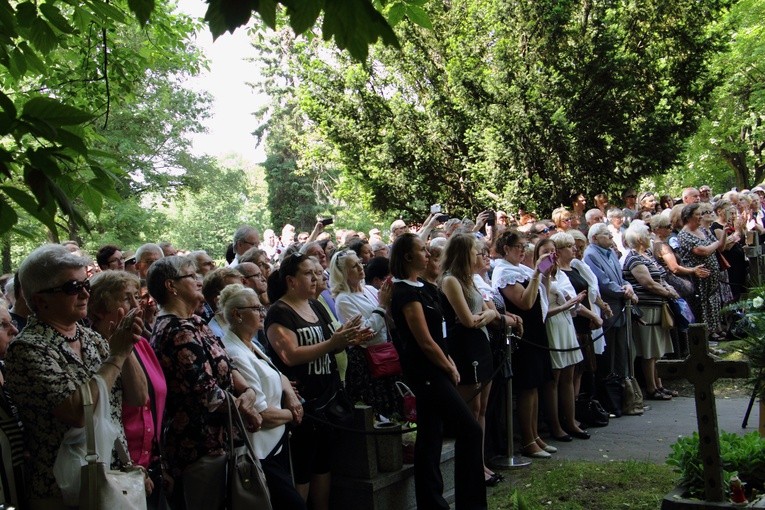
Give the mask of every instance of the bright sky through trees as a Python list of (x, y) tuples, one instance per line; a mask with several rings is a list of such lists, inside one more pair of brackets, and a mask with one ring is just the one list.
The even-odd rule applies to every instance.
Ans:
[[(255, 50), (251, 47), (244, 27), (237, 29), (234, 34), (226, 33), (213, 42), (209, 29), (205, 26), (197, 35), (196, 42), (210, 61), (210, 70), (190, 80), (186, 85), (195, 90), (205, 90), (213, 96), (212, 117), (205, 122), (208, 132), (192, 136), (194, 152), (199, 155), (204, 154), (219, 156), (235, 153), (252, 162), (261, 162), (265, 160), (264, 150), (256, 148), (256, 140), (251, 134), (256, 126), (252, 114), (269, 98), (257, 95), (246, 83), (256, 78), (254, 65), (245, 61)], [(187, 1), (180, 2), (179, 10), (193, 16), (203, 17), (207, 7), (206, 3), (200, 0)], [(256, 17), (251, 23), (260, 21)]]

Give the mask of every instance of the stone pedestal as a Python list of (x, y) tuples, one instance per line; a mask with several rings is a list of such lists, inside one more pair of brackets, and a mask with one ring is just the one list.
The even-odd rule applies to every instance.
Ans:
[[(412, 464), (405, 464), (402, 469), (388, 473), (379, 473), (371, 479), (365, 479), (358, 476), (340, 475), (332, 475), (332, 489), (330, 503), (330, 508), (361, 510), (415, 510), (414, 468)], [(452, 440), (444, 442), (441, 459), (441, 469), (444, 485), (444, 496), (448, 502), (453, 503), (454, 495), (454, 445)]]
[[(375, 436), (344, 432), (340, 434), (340, 439), (332, 468), (333, 475), (345, 476), (370, 479), (378, 474)], [(353, 429), (368, 431), (374, 431), (374, 414), (371, 407), (362, 405), (356, 405), (354, 418)]]
[(389, 434), (375, 436), (376, 442), (377, 466), (379, 472), (393, 472), (401, 470), (403, 466), (403, 449), (401, 435), (401, 425), (396, 423), (381, 423), (374, 426), (376, 431), (392, 432)]

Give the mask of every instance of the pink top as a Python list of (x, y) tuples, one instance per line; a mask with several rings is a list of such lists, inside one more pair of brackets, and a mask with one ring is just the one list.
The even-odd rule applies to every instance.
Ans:
[(152, 458), (152, 444), (155, 439), (159, 441), (159, 432), (161, 428), (167, 393), (167, 388), (164, 376), (158, 360), (151, 346), (144, 337), (135, 345), (135, 352), (144, 368), (149, 386), (153, 390), (157, 415), (156, 423), (152, 423), (152, 406), (149, 399), (143, 406), (133, 406), (123, 405), (123, 424), (128, 445), (129, 454), (133, 462), (144, 467), (148, 467)]

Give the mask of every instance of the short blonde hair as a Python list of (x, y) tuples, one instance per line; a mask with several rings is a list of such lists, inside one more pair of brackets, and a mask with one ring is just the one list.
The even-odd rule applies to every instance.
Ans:
[(566, 232), (558, 232), (550, 237), (550, 241), (551, 239), (555, 245), (556, 249), (563, 248), (569, 246), (573, 246), (575, 243), (574, 237), (570, 233)]

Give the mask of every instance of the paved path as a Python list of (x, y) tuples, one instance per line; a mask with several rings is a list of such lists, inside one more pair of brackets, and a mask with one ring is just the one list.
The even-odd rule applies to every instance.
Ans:
[[(575, 440), (570, 443), (561, 443), (549, 439), (549, 444), (556, 446), (560, 450), (553, 455), (553, 459), (605, 461), (622, 460), (645, 460), (662, 464), (671, 450), (670, 446), (681, 436), (691, 435), (697, 428), (694, 398), (684, 397), (676, 397), (670, 401), (647, 401), (651, 408), (641, 416), (625, 416), (611, 420), (607, 427), (588, 429), (592, 437), (588, 440)], [(718, 425), (721, 430), (742, 434), (758, 430), (758, 403), (756, 401), (746, 429), (742, 429), (741, 424), (749, 400), (745, 398), (717, 398)], [(545, 462), (543, 459), (534, 462)]]

